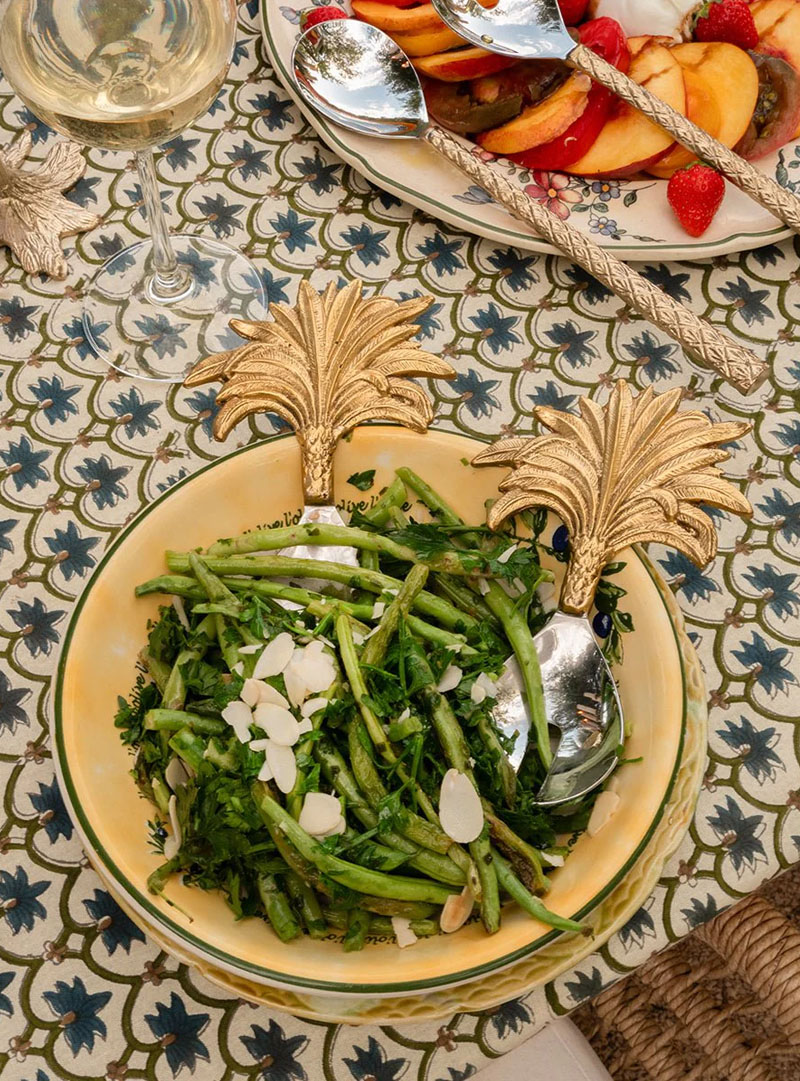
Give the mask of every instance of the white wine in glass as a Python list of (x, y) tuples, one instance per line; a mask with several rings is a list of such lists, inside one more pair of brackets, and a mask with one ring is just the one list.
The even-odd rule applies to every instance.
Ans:
[(82, 143), (105, 149), (134, 151), (151, 238), (117, 252), (98, 272), (84, 294), (85, 335), (95, 351), (116, 368), (138, 377), (179, 382), (199, 357), (218, 348), (231, 316), (257, 318), (264, 313), (265, 299), (256, 268), (237, 248), (214, 239), (191, 235), (170, 236), (161, 201), (151, 147), (173, 138), (209, 109), (224, 82), (235, 42), (235, 0), (8, 0), (0, 9), (0, 69), (30, 110), (52, 128)]

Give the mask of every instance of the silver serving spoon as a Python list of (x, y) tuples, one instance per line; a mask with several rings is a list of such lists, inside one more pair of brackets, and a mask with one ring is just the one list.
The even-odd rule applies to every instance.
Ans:
[[(541, 668), (546, 716), (561, 731), (561, 739), (538, 799), (544, 806), (565, 802), (596, 787), (613, 770), (622, 738), (622, 706), (608, 664), (594, 637), (588, 617), (605, 564), (628, 545), (655, 540), (682, 550), (700, 566), (713, 559), (718, 541), (711, 521), (696, 504), (710, 504), (745, 515), (753, 510), (737, 488), (721, 476), (716, 464), (730, 455), (722, 446), (749, 430), (743, 423), (714, 423), (699, 411), (679, 411), (681, 389), (657, 395), (648, 389), (634, 397), (628, 384), (619, 380), (604, 407), (582, 397), (578, 416), (547, 407), (536, 407), (534, 414), (546, 432), (538, 437), (502, 439), (476, 454), (472, 465), (510, 465), (511, 473), (499, 484), (500, 498), (488, 509), (487, 524), (496, 530), (507, 517), (536, 506), (548, 506), (568, 526), (571, 550), (557, 611), (534, 639)], [(509, 736), (519, 729), (511, 763), (518, 768), (530, 735), (524, 703), (516, 692), (516, 674), (509, 669), (503, 677), (494, 719)]]
[[(697, 316), (541, 204), (527, 196), (448, 133), (430, 123), (419, 78), (405, 54), (386, 34), (369, 24), (350, 19), (325, 22), (306, 31), (296, 42), (291, 67), (299, 94), (312, 110), (357, 133), (379, 137), (418, 139), (431, 146), (535, 232), (588, 271), (628, 304), (680, 343), (690, 355), (719, 372), (743, 393), (754, 390), (766, 376), (769, 368), (749, 351)], [(589, 49), (588, 56), (603, 64)]]
[(800, 232), (800, 200), (676, 110), (581, 43), (576, 43), (565, 27), (556, 0), (499, 0), (492, 8), (483, 8), (477, 0), (432, 0), (433, 7), (445, 23), (468, 42), (495, 53), (519, 59), (561, 59), (585, 73), (657, 123), (702, 160), (712, 164), (730, 180), (796, 232)]
[[(540, 665), (547, 721), (560, 732), (552, 761), (535, 801), (542, 806), (554, 806), (578, 799), (600, 785), (616, 768), (623, 730), (623, 712), (613, 675), (593, 633), (587, 616), (557, 611), (533, 639)], [(524, 697), (522, 677), (515, 657), (508, 659), (497, 685), (498, 695), (491, 715), (500, 731), (515, 741), (508, 760), (516, 773), (520, 768), (530, 741), (530, 722)]]

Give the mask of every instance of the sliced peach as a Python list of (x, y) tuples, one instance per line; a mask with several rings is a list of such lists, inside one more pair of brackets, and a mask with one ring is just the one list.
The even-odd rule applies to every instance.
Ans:
[(409, 57), (414, 58), (434, 55), (461, 46), (467, 45), (466, 41), (443, 24), (440, 29), (425, 30), (409, 34), (390, 32), (389, 35), (395, 42)]
[(488, 151), (499, 154), (517, 153), (550, 141), (563, 133), (579, 117), (586, 107), (591, 82), (583, 73), (573, 72), (555, 91), (538, 103), (526, 107), (518, 117), (506, 124), (478, 135), (477, 142)]
[(412, 64), (420, 74), (445, 82), (458, 82), (483, 77), (502, 70), (516, 63), (514, 58), (504, 57), (481, 48), (470, 46), (469, 47), (412, 59)]
[[(626, 177), (647, 168), (665, 156), (674, 143), (673, 137), (630, 105), (619, 101), (594, 144), (583, 157), (569, 166), (569, 172), (579, 175), (601, 177)], [(669, 50), (650, 37), (637, 37), (628, 40), (631, 53), (630, 77), (648, 89), (681, 113), (686, 112), (686, 94), (682, 68)]]
[[(800, 74), (800, 4), (795, 0), (758, 0), (750, 6), (760, 39), (757, 51), (783, 59)], [(800, 126), (793, 133), (793, 138), (800, 138)]]
[(388, 33), (416, 33), (421, 31), (442, 29), (444, 25), (430, 2), (413, 7), (399, 7), (374, 0), (352, 0), (352, 10), (355, 17), (372, 25)]
[[(683, 70), (687, 100), (687, 117), (728, 147), (735, 147), (748, 128), (758, 98), (758, 73), (755, 64), (747, 53), (732, 44), (692, 42), (673, 46), (670, 51)], [(667, 178), (677, 169), (691, 162), (697, 155), (677, 144), (667, 155), (647, 171), (660, 178)]]

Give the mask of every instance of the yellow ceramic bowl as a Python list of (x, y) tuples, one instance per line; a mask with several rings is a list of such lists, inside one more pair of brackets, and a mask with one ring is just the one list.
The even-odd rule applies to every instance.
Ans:
[[(360, 953), (344, 953), (336, 940), (301, 939), (283, 945), (258, 918), (235, 922), (222, 897), (171, 881), (162, 897), (149, 896), (145, 880), (159, 862), (146, 841), (153, 808), (140, 796), (129, 774), (131, 760), (112, 722), (118, 693), (126, 694), (133, 682), (135, 659), (145, 639), (147, 621), (156, 614), (159, 598), (134, 599), (134, 585), (163, 571), (163, 550), (190, 548), (298, 513), (301, 503), (299, 448), (293, 437), (251, 446), (209, 465), (177, 485), (149, 507), (122, 533), (99, 565), (76, 608), (65, 639), (56, 680), (54, 743), (62, 790), (90, 857), (133, 913), (154, 927), (179, 953), (253, 982), (332, 995), (400, 995), (453, 986), (508, 966), (552, 940), (555, 934), (511, 905), (504, 911), (501, 931), (490, 938), (474, 923), (453, 935), (421, 940), (411, 949), (399, 950), (393, 942), (373, 943)], [(637, 629), (625, 639), (625, 661), (619, 673), (621, 698), (630, 727), (626, 756), (643, 761), (620, 766), (611, 782), (621, 801), (612, 821), (594, 838), (584, 834), (554, 879), (547, 905), (561, 914), (581, 917), (591, 912), (632, 867), (656, 827), (673, 783), (681, 751), (687, 702), (677, 632), (650, 566), (631, 550), (622, 556), (628, 564), (615, 580), (629, 592), (624, 601)], [(362, 428), (337, 450), (335, 480), (340, 501), (363, 498), (345, 480), (352, 472), (375, 467), (375, 492), (392, 479), (396, 466), (409, 465), (434, 485), (470, 523), (483, 521), (485, 499), (495, 497), (502, 470), (472, 468), (468, 463), (480, 445), (473, 440), (434, 431), (423, 436), (389, 427)]]

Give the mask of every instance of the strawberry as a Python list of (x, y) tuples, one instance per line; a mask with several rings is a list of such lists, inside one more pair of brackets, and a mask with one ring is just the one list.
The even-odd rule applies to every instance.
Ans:
[(584, 16), (588, 7), (589, 0), (557, 0), (560, 11), (565, 24), (571, 27), (576, 26)]
[(696, 161), (688, 166), (678, 170), (673, 174), (668, 183), (667, 198), (675, 214), (685, 231), (693, 237), (700, 236), (709, 226), (723, 199), (725, 192), (725, 184), (722, 175), (709, 166)]
[(332, 20), (348, 18), (347, 13), (337, 6), (331, 5), (312, 7), (306, 10), (301, 13), (300, 22), (300, 27), (302, 31), (306, 30), (321, 23)]
[(696, 40), (703, 42), (723, 42), (733, 44), (745, 50), (755, 49), (758, 44), (759, 36), (748, 2), (744, 0), (706, 0), (695, 16), (694, 36)]

